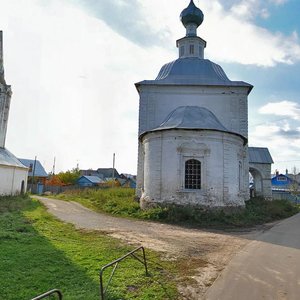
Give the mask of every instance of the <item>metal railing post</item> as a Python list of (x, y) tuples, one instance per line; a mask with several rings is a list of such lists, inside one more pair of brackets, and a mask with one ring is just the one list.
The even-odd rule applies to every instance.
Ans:
[(58, 295), (58, 299), (61, 300), (63, 299), (63, 296), (61, 291), (57, 289), (52, 289), (54, 290), (51, 290), (34, 298), (30, 299), (33, 300), (40, 300), (50, 296), (56, 294)]
[[(100, 278), (100, 300), (105, 300), (105, 296), (108, 289), (110, 283), (117, 267), (119, 263), (128, 257), (131, 256), (137, 260), (144, 265), (146, 274), (148, 277), (148, 271), (146, 258), (145, 251), (144, 247), (141, 246), (130, 252), (118, 259), (102, 267), (99, 274)], [(103, 274), (104, 270), (110, 267), (114, 266), (105, 288), (104, 289), (103, 278)], [(142, 250), (143, 256), (143, 260), (136, 256), (135, 253), (140, 250)]]

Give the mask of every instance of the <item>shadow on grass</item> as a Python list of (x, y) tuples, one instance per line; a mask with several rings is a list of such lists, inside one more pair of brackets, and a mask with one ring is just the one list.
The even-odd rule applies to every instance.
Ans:
[[(62, 289), (65, 299), (96, 299), (98, 295), (98, 287), (97, 283), (89, 278), (86, 274), (84, 270), (75, 265), (65, 256), (63, 252), (54, 247), (47, 239), (38, 233), (31, 224), (31, 221), (19, 212), (4, 213), (0, 218), (1, 229), (0, 234), (1, 251), (0, 256), (1, 266), (0, 270), (1, 292), (2, 299), (30, 299), (42, 293), (54, 288)], [(34, 210), (38, 205), (36, 202), (35, 205), (31, 205), (30, 209)]]
[[(95, 248), (95, 240), (99, 241), (99, 237), (86, 235), (82, 235), (82, 242), (91, 244), (85, 249), (88, 257), (80, 254), (79, 247), (82, 251), (81, 239), (75, 239), (80, 234), (70, 225), (63, 224), (44, 212), (44, 208), (37, 202), (25, 198), (19, 203), (8, 203), (10, 199), (0, 200), (1, 213), (0, 218), (0, 265), (1, 299), (10, 300), (30, 299), (51, 289), (57, 288), (62, 291), (65, 299), (83, 300), (99, 299), (99, 270), (101, 266), (116, 258), (116, 251), (104, 258)], [(106, 300), (124, 299), (124, 288), (114, 285)], [(125, 250), (112, 241), (111, 248), (116, 247), (123, 254)], [(129, 283), (128, 290), (134, 293), (135, 285)], [(116, 281), (125, 279), (116, 275)], [(139, 290), (140, 281), (136, 289)]]

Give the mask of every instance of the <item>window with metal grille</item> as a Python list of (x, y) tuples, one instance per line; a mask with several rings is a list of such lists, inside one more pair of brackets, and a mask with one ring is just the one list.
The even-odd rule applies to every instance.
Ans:
[(201, 189), (201, 162), (197, 160), (193, 159), (192, 159), (185, 161), (185, 188), (188, 189)]

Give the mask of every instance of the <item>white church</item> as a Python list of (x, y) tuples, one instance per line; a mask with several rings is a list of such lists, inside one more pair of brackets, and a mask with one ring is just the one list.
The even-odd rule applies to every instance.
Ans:
[(249, 169), (254, 177), (257, 195), (270, 199), (272, 195), (271, 188), (271, 167), (272, 159), (267, 148), (251, 148), (251, 157), (249, 163), (248, 138), (248, 96), (254, 86), (242, 81), (231, 81), (220, 66), (204, 58), (204, 50), (207, 42), (197, 35), (197, 28), (202, 24), (204, 17), (203, 12), (191, 1), (187, 8), (182, 11), (180, 17), (187, 34), (176, 42), (179, 53), (179, 58), (163, 66), (155, 80), (145, 80), (135, 84), (140, 97), (139, 104), (139, 141), (138, 152), (137, 195), (145, 206), (155, 204), (163, 204), (196, 205), (214, 208), (219, 207), (243, 207), (250, 196), (249, 191)]
[(23, 165), (16, 157), (5, 148), (5, 144), (7, 128), (10, 105), (11, 96), (12, 94), (10, 86), (6, 84), (4, 77), (3, 54), (3, 35), (1, 30), (0, 33), (0, 195), (14, 195), (26, 192), (28, 168)]

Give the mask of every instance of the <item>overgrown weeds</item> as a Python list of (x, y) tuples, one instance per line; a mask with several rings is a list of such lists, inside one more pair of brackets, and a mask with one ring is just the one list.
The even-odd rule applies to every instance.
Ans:
[(300, 211), (300, 207), (286, 200), (279, 200), (269, 201), (259, 198), (254, 198), (246, 202), (245, 208), (233, 212), (226, 209), (220, 209), (212, 211), (202, 207), (174, 205), (160, 206), (146, 210), (141, 210), (138, 203), (134, 199), (134, 190), (129, 188), (111, 188), (99, 190), (88, 189), (66, 192), (57, 196), (60, 199), (76, 201), (96, 211), (103, 212), (125, 217), (130, 217), (148, 220), (160, 221), (168, 223), (205, 227), (236, 227), (251, 226), (290, 217)]

